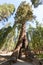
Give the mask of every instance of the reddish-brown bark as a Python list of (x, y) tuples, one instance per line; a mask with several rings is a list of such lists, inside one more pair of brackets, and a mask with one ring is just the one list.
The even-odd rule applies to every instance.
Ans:
[(17, 52), (19, 53), (17, 54), (19, 58), (20, 53), (22, 48), (27, 49), (28, 47), (28, 41), (26, 35), (26, 30), (25, 26), (26, 28), (25, 24), (26, 23), (22, 24), (21, 32), (20, 33), (18, 41), (15, 49), (14, 50), (12, 55), (15, 55), (16, 51)]
[[(28, 48), (28, 40), (26, 35), (26, 28), (25, 28), (26, 27), (25, 24), (22, 25), (21, 31), (19, 37), (16, 47), (14, 50), (12, 55), (14, 62), (17, 60), (17, 58), (20, 58), (22, 53), (22, 51), (20, 50), (25, 49), (25, 55), (26, 55), (26, 59), (30, 59), (31, 61), (33, 61), (33, 65), (40, 65), (39, 61), (36, 58), (34, 58), (34, 54), (31, 53), (30, 49)], [(35, 60), (35, 62), (34, 61)], [(15, 58), (16, 58), (16, 59)], [(37, 62), (37, 63), (36, 63)]]

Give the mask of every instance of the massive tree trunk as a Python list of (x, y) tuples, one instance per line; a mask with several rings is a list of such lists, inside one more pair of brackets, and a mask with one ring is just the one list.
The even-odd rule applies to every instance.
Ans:
[(18, 52), (18, 54), (16, 54), (18, 58), (20, 55), (21, 49), (24, 48), (26, 50), (28, 47), (28, 41), (26, 35), (26, 28), (25, 23), (23, 24), (22, 25), (19, 37), (16, 47), (13, 52), (12, 56), (15, 56), (15, 53)]
[[(26, 35), (26, 28), (25, 24), (26, 23), (22, 24), (22, 26), (19, 37), (15, 50), (21, 43), (21, 47), (22, 46), (24, 45), (25, 49), (26, 47), (27, 49), (28, 43)], [(25, 44), (23, 44), (23, 43), (24, 43)]]
[(22, 54), (21, 50), (24, 49), (25, 49), (25, 53), (26, 57), (25, 57), (28, 61), (30, 59), (33, 63), (33, 65), (40, 65), (39, 60), (38, 61), (35, 57), (34, 59), (34, 54), (32, 53), (31, 52), (29, 48), (28, 47), (28, 40), (26, 34), (26, 28), (25, 24), (26, 23), (22, 24), (22, 26), (19, 37), (16, 47), (13, 52), (12, 57), (14, 58), (12, 58), (14, 62), (18, 60), (16, 59), (21, 57), (21, 52)]

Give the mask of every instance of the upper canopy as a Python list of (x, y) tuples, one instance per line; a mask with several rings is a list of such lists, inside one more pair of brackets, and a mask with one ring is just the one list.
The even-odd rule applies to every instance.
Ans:
[(30, 4), (25, 2), (22, 2), (18, 8), (15, 16), (15, 21), (19, 21), (17, 22), (22, 23), (25, 21), (25, 22), (29, 20), (32, 20), (33, 17), (32, 8)]

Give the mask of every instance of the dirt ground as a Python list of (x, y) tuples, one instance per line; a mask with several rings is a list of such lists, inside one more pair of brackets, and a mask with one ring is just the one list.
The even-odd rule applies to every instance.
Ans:
[[(1, 58), (0, 59), (0, 65), (34, 65), (31, 63), (26, 62), (22, 60), (20, 60), (18, 59), (16, 63), (12, 63), (7, 61), (7, 59)], [(6, 61), (6, 62), (5, 63), (5, 61)]]
[(1, 52), (0, 53), (0, 65), (34, 65), (31, 63), (29, 63), (19, 59), (18, 58), (17, 63), (10, 63), (7, 59), (11, 56), (12, 52), (8, 53), (4, 52), (5, 53)]

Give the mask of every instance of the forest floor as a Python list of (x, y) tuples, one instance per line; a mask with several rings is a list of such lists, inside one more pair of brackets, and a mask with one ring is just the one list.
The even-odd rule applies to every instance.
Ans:
[[(10, 58), (13, 52), (6, 52), (6, 51), (2, 52), (0, 51), (0, 65), (33, 65), (32, 62), (26, 62), (28, 60), (24, 61), (20, 59), (17, 60), (17, 63), (11, 63), (11, 61), (10, 62), (8, 60)], [(11, 64), (10, 63), (11, 63)], [(43, 65), (43, 64), (42, 64)]]
[[(10, 64), (12, 65), (32, 65), (34, 64), (30, 63), (17, 59), (19, 60), (15, 63)], [(1, 61), (0, 65), (11, 65), (9, 64), (11, 63), (7, 62), (2, 63)]]
[(10, 64), (10, 62), (6, 59), (0, 56), (0, 65), (29, 65), (33, 65), (33, 64), (29, 62), (29, 63), (22, 60), (18, 59), (16, 63), (12, 63)]
[[(5, 52), (1, 52), (0, 50), (0, 65), (10, 65), (9, 61), (8, 60), (9, 57), (11, 56), (12, 52), (9, 53), (8, 51), (8, 53), (4, 51)], [(19, 59), (18, 58), (17, 63), (10, 64), (13, 65), (33, 65), (30, 61), (29, 63)]]

